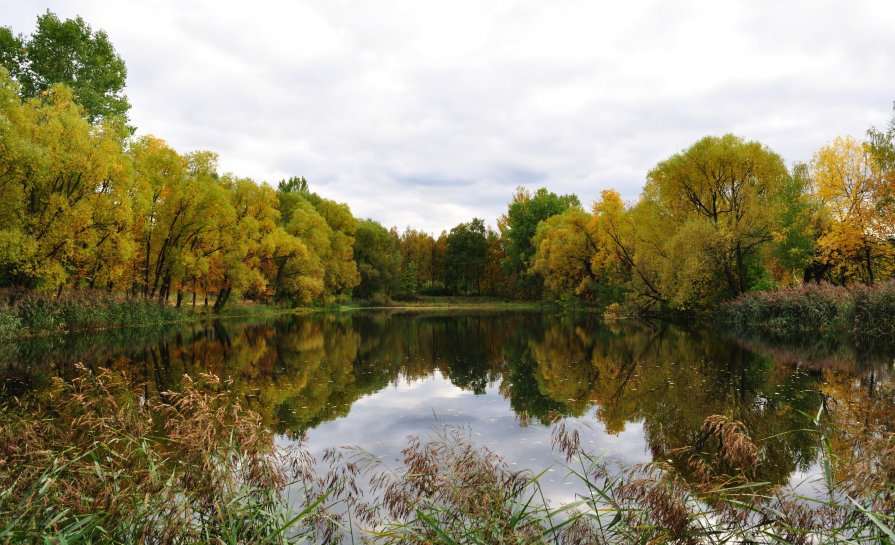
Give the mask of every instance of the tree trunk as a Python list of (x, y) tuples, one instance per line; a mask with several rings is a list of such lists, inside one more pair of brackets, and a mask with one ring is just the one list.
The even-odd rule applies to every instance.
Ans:
[(214, 306), (214, 311), (219, 312), (226, 304), (228, 299), (231, 292), (231, 288), (221, 288)]
[(870, 247), (868, 246), (865, 250), (865, 260), (869, 278), (869, 282), (872, 286), (875, 282), (872, 264), (872, 256)]
[(737, 271), (739, 292), (738, 290), (737, 295), (744, 293), (747, 289), (746, 282), (746, 276), (745, 271), (744, 258), (741, 246), (738, 242), (736, 248)]

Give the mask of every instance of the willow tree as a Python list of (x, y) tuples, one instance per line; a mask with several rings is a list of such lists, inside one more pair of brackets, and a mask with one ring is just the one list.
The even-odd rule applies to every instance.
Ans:
[[(217, 156), (210, 152), (195, 152), (182, 156), (174, 155), (162, 145), (147, 140), (147, 148), (135, 148), (135, 162), (148, 178), (151, 194), (149, 199), (150, 211), (145, 218), (147, 225), (142, 235), (141, 266), (142, 272), (139, 284), (146, 298), (157, 297), (164, 300), (186, 280), (195, 275), (203, 277), (203, 292), (220, 284), (225, 273), (222, 267), (217, 267), (202, 258), (208, 258), (223, 249), (222, 231), (236, 222), (234, 209), (226, 188), (220, 184), (217, 172)], [(154, 170), (160, 166), (166, 175)]]
[[(653, 203), (666, 226), (671, 257), (690, 262), (694, 259), (693, 252), (699, 252), (703, 267), (710, 267), (718, 272), (730, 295), (737, 295), (750, 288), (752, 272), (764, 246), (773, 240), (781, 194), (789, 178), (789, 174), (780, 156), (759, 143), (728, 134), (721, 137), (705, 137), (686, 149), (661, 162), (649, 172), (643, 198)], [(684, 240), (670, 240), (678, 233), (688, 233)]]
[(324, 198), (314, 193), (310, 193), (308, 199), (311, 204), (329, 228), (328, 239), (326, 246), (322, 251), (321, 255), (325, 270), (324, 282), (327, 293), (333, 295), (346, 294), (360, 282), (360, 278), (357, 266), (354, 259), (354, 247), (356, 232), (358, 228), (358, 221), (352, 214), (348, 205)]
[(247, 178), (237, 178), (230, 174), (226, 174), (220, 178), (220, 183), (229, 199), (232, 215), (220, 225), (219, 235), (212, 238), (209, 245), (202, 245), (203, 237), (196, 237), (184, 257), (203, 257), (210, 252), (215, 258), (215, 270), (219, 270), (218, 293), (215, 306), (219, 311), (234, 293), (239, 296), (249, 293), (255, 298), (265, 298), (271, 294), (270, 283), (263, 273), (263, 264), (276, 252), (279, 235), (276, 231), (279, 214), (277, 197), (272, 187), (266, 184), (258, 184)]
[(301, 239), (308, 252), (304, 259), (303, 273), (291, 266), (292, 271), (306, 277), (303, 281), (302, 298), (311, 294), (314, 283), (306, 274), (320, 268), (323, 283), (317, 295), (325, 294), (332, 295), (346, 294), (361, 281), (354, 258), (354, 246), (358, 221), (352, 214), (348, 205), (324, 198), (310, 191), (307, 180), (302, 177), (293, 177), (278, 184), (277, 195), (280, 203), (281, 225), (291, 234)]
[(121, 144), (124, 134), (112, 124), (91, 125), (85, 118), (83, 110), (74, 100), (71, 90), (61, 85), (53, 86), (43, 96), (22, 102), (15, 94), (16, 87), (5, 74), (0, 74), (0, 159), (2, 211), (0, 217), (0, 273), (5, 283), (54, 289), (86, 282), (92, 284), (103, 266), (102, 282), (114, 281), (123, 271), (118, 267), (132, 251), (126, 234), (131, 218), (131, 181), (123, 158)]
[(533, 241), (536, 250), (532, 260), (532, 269), (543, 277), (545, 286), (549, 292), (559, 297), (572, 295), (588, 299), (592, 299), (594, 284), (599, 278), (592, 267), (594, 257), (599, 250), (595, 236), (591, 231), (594, 217), (578, 207), (572, 207), (562, 213), (551, 217), (541, 222), (538, 226)]
[(593, 227), (599, 250), (593, 257), (591, 267), (607, 278), (610, 284), (621, 285), (628, 294), (628, 302), (632, 312), (639, 313), (665, 309), (670, 306), (668, 291), (662, 273), (662, 264), (668, 260), (663, 243), (665, 226), (660, 213), (653, 201), (642, 199), (632, 207), (626, 207), (619, 194), (613, 190), (605, 190), (593, 207), (594, 217)]

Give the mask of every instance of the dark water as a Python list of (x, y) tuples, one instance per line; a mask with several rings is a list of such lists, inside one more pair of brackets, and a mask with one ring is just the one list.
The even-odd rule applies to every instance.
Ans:
[[(521, 312), (454, 312), (432, 313), (391, 311), (289, 316), (273, 320), (216, 322), (163, 330), (129, 329), (105, 334), (33, 341), (0, 348), (0, 375), (8, 396), (41, 389), (54, 375), (70, 376), (76, 363), (123, 370), (152, 395), (178, 387), (183, 376), (207, 372), (232, 380), (232, 386), (285, 444), (307, 434), (306, 446), (318, 453), (328, 446), (358, 445), (389, 462), (399, 457), (409, 434), (425, 434), (440, 424), (462, 423), (476, 440), (503, 454), (514, 467), (543, 469), (558, 457), (550, 447), (550, 425), (562, 419), (582, 427), (582, 441), (593, 450), (633, 463), (672, 458), (670, 451), (683, 446), (698, 447), (705, 439), (700, 429), (706, 416), (720, 413), (744, 422), (760, 446), (760, 479), (777, 483), (809, 476), (818, 454), (812, 419), (823, 402), (823, 378), (831, 366), (860, 380), (880, 380), (876, 362), (841, 353), (818, 361), (807, 351), (734, 340), (707, 329), (632, 322), (606, 326), (595, 316), (573, 317)], [(563, 473), (557, 469), (549, 475), (554, 494), (562, 496)]]

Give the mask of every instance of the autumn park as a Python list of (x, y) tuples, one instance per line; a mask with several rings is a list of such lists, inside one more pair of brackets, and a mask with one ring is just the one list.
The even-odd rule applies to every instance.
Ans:
[(573, 193), (561, 184), (519, 182), (501, 197), (505, 205), (497, 217), (473, 217), (438, 232), (356, 212), (371, 204), (334, 195), (329, 184), (299, 170), (275, 180), (247, 177), (223, 167), (227, 151), (179, 149), (138, 125), (125, 60), (109, 34), (81, 16), (63, 17), (43, 7), (31, 27), (0, 26), (0, 543), (746, 544), (895, 543), (895, 109), (851, 136), (830, 134), (803, 157), (786, 157), (735, 128), (679, 142), (641, 173), (636, 196), (606, 180)]

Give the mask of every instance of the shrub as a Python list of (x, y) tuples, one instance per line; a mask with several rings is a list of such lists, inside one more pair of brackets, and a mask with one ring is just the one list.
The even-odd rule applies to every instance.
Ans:
[(849, 336), (860, 342), (877, 342), (891, 339), (895, 333), (895, 280), (870, 286), (843, 287), (826, 284), (807, 284), (802, 286), (769, 291), (749, 292), (719, 308), (720, 319), (736, 330), (742, 332), (757, 332), (780, 338), (792, 338), (809, 335)]
[(6, 307), (0, 307), (0, 341), (12, 339), (19, 335), (21, 331), (21, 321), (17, 315), (10, 309)]

